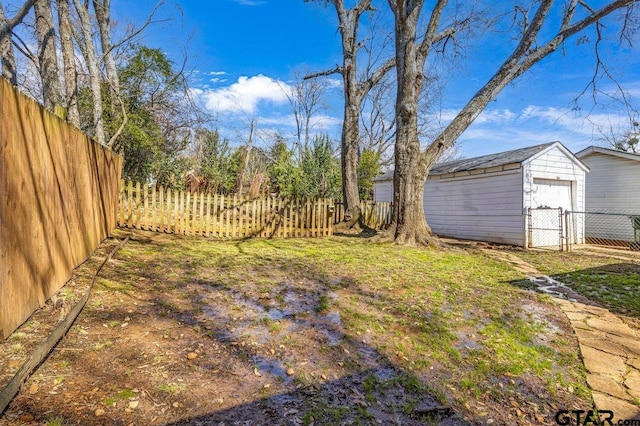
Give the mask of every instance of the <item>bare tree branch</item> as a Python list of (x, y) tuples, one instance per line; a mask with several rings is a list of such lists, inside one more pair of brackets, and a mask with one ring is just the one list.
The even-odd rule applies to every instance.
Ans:
[(21, 23), (24, 18), (33, 6), (37, 0), (27, 0), (21, 7), (12, 19), (7, 19), (5, 26), (0, 28), (0, 38), (4, 37), (12, 31), (15, 27)]
[(337, 65), (336, 64), (336, 68), (329, 70), (319, 72), (315, 73), (309, 74), (303, 77), (304, 80), (307, 80), (316, 78), (324, 76), (328, 76), (334, 74), (342, 74), (344, 70), (341, 66)]

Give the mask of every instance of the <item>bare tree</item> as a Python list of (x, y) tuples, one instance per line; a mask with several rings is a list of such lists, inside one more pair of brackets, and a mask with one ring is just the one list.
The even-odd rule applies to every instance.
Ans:
[[(627, 8), (627, 18), (636, 0), (613, 0), (596, 9), (591, 7), (583, 0), (571, 0), (565, 4), (554, 7), (555, 2), (551, 0), (531, 1), (528, 10), (519, 5), (515, 7), (516, 16), (520, 17), (518, 24), (520, 29), (515, 47), (493, 75), (466, 104), (449, 124), (433, 140), (426, 148), (421, 149), (418, 134), (417, 104), (423, 86), (424, 70), (428, 55), (439, 40), (448, 40), (447, 32), (454, 33), (465, 23), (455, 19), (455, 13), (446, 13), (448, 0), (438, 0), (425, 18), (426, 28), (419, 30), (425, 0), (386, 0), (394, 16), (395, 26), (397, 81), (395, 162), (394, 181), (394, 207), (391, 231), (396, 242), (406, 244), (427, 244), (437, 242), (426, 221), (423, 205), (423, 188), (432, 166), (469, 126), (489, 103), (511, 82), (563, 45), (564, 41), (593, 25), (599, 26), (602, 19), (621, 9)], [(553, 25), (559, 14), (561, 18), (558, 25)]]
[(387, 76), (376, 85), (372, 89), (364, 100), (363, 107), (360, 119), (361, 133), (361, 137), (360, 146), (362, 150), (371, 150), (377, 152), (380, 157), (380, 164), (383, 169), (389, 169), (393, 162), (393, 146), (395, 139), (395, 117), (393, 107), (389, 108), (389, 99), (394, 96), (392, 79)]
[(626, 112), (628, 114), (624, 123), (616, 125), (610, 124), (607, 126), (596, 125), (597, 131), (599, 132), (601, 141), (615, 150), (637, 154), (640, 154), (640, 114), (635, 109), (631, 109)]
[(290, 103), (296, 126), (296, 143), (299, 160), (304, 152), (310, 145), (310, 134), (313, 127), (313, 117), (324, 108), (322, 98), (326, 89), (326, 81), (321, 78), (308, 79), (300, 78), (296, 78), (296, 82), (290, 86), (281, 86), (284, 93)]
[[(104, 63), (106, 75), (111, 87), (113, 94), (117, 96), (120, 91), (119, 82), (115, 60), (113, 54), (113, 48), (111, 38), (110, 0), (93, 0), (93, 4), (95, 12), (100, 38), (102, 54), (102, 62)], [(112, 104), (118, 104), (116, 98)]]
[[(15, 57), (12, 45), (11, 36), (10, 32), (6, 32), (0, 39), (0, 53), (2, 73), (3, 77), (10, 81), (13, 86), (17, 85), (17, 78)], [(6, 18), (1, 3), (0, 6), (0, 27), (4, 28), (8, 26), (8, 22)]]
[(65, 102), (67, 110), (67, 118), (68, 122), (80, 128), (80, 119), (78, 107), (78, 93), (77, 74), (75, 58), (69, 0), (56, 0), (58, 11), (59, 34), (63, 61), (65, 90)]
[(10, 81), (12, 85), (17, 85), (17, 71), (15, 57), (12, 45), (12, 40), (11, 36), (14, 28), (21, 23), (24, 18), (32, 7), (36, 0), (27, 0), (21, 7), (14, 17), (8, 20), (0, 3), (0, 59), (2, 70), (2, 75)]
[(39, 0), (34, 3), (35, 19), (35, 25), (38, 43), (38, 67), (42, 82), (42, 95), (45, 108), (53, 111), (55, 107), (63, 105), (62, 98), (62, 92), (60, 82), (60, 74), (57, 60), (56, 37), (51, 5), (51, 0)]
[(81, 28), (74, 35), (82, 53), (89, 72), (90, 84), (93, 103), (93, 123), (92, 127), (97, 141), (102, 145), (106, 145), (106, 138), (104, 124), (101, 85), (101, 76), (100, 69), (98, 65), (98, 59), (92, 35), (92, 29), (88, 2), (82, 4), (81, 0), (73, 0), (74, 5), (78, 15)]
[(345, 206), (345, 228), (351, 228), (358, 225), (362, 226), (357, 176), (358, 151), (360, 139), (359, 134), (359, 121), (364, 99), (368, 92), (379, 82), (382, 77), (394, 67), (394, 58), (388, 59), (363, 78), (359, 76), (357, 56), (362, 44), (358, 36), (358, 32), (361, 18), (366, 12), (374, 11), (371, 0), (360, 0), (351, 8), (346, 8), (344, 0), (318, 0), (325, 4), (329, 3), (333, 5), (339, 21), (338, 25), (342, 42), (342, 63), (334, 69), (310, 75), (306, 78), (312, 78), (337, 73), (342, 75), (345, 97), (344, 112), (341, 141), (341, 163), (343, 190), (343, 202)]

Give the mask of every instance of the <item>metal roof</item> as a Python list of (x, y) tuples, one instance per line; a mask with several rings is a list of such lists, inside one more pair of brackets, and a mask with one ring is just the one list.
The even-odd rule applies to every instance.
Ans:
[(590, 146), (575, 154), (577, 158), (582, 159), (592, 154), (597, 153), (614, 156), (627, 159), (636, 161), (640, 161), (640, 155), (632, 153), (625, 152), (602, 147), (594, 146)]
[[(431, 176), (495, 167), (523, 162), (551, 146), (557, 143), (561, 145), (559, 142), (550, 142), (548, 143), (492, 154), (467, 159), (455, 160), (442, 163), (436, 163), (431, 170), (429, 174)], [(373, 179), (377, 181), (393, 180), (393, 170)]]

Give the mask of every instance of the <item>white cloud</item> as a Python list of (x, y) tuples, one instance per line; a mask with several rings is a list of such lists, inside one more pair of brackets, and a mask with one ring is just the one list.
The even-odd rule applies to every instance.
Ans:
[(250, 6), (256, 6), (260, 5), (265, 4), (265, 1), (259, 0), (233, 0), (237, 3), (241, 5)]
[[(315, 131), (322, 131), (334, 129), (342, 123), (341, 119), (327, 115), (318, 114), (313, 116), (310, 123), (310, 128)], [(279, 127), (289, 127), (295, 130), (296, 124), (294, 114), (289, 114), (287, 115), (283, 115), (267, 117), (260, 117), (259, 123)]]
[(239, 112), (254, 113), (259, 103), (264, 101), (276, 103), (282, 103), (287, 101), (285, 91), (289, 91), (290, 87), (285, 83), (260, 74), (252, 77), (242, 76), (237, 79), (239, 80), (229, 86), (207, 91), (203, 94), (207, 108), (219, 112)]
[(343, 83), (342, 79), (334, 78), (327, 78), (326, 81), (327, 87), (331, 89), (332, 88), (342, 88), (343, 84)]
[(224, 71), (212, 71), (207, 74), (213, 76), (218, 76), (225, 75), (228, 73)]
[(217, 77), (216, 77), (209, 79), (209, 82), (214, 83), (223, 83), (229, 81), (226, 79), (221, 78)]
[[(487, 110), (481, 114), (459, 139), (458, 144), (461, 152), (468, 157), (524, 147), (554, 141), (560, 141), (571, 150), (575, 152), (593, 144), (599, 144), (599, 129), (616, 128), (624, 124), (626, 116), (609, 111), (593, 111), (587, 116), (570, 108), (529, 105), (519, 111), (514, 111), (509, 109), (497, 110)], [(439, 118), (443, 126), (449, 123), (457, 113), (454, 109), (440, 112)]]

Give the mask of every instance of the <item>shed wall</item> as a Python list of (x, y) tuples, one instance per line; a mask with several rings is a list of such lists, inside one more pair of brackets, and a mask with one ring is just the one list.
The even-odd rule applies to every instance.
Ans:
[(583, 211), (584, 207), (585, 173), (580, 167), (556, 147), (526, 162), (525, 163), (525, 174), (523, 182), (524, 193), (525, 195), (523, 208), (536, 207), (532, 205), (534, 187), (533, 182), (534, 179), (545, 179), (569, 181), (573, 182), (572, 188), (573, 196), (572, 210)]
[[(629, 159), (598, 153), (594, 153), (581, 159), (591, 170), (586, 179), (586, 190), (585, 211), (590, 212), (613, 213), (640, 214), (640, 162)], [(600, 216), (586, 214), (586, 237), (595, 237), (614, 240), (629, 241), (635, 241), (635, 235), (630, 219), (624, 217)]]
[(524, 217), (522, 209), (522, 175), (520, 170), (514, 172), (495, 174), (478, 175), (467, 178), (455, 178), (441, 179), (437, 176), (429, 178), (425, 186), (424, 205), (427, 220), (433, 231), (439, 235), (467, 239), (495, 242), (523, 246), (525, 242), (524, 229)]
[(640, 212), (640, 162), (599, 153), (595, 153), (582, 158), (582, 160), (591, 170), (586, 179), (586, 211), (593, 212), (626, 213), (633, 213)]
[[(584, 211), (585, 205), (585, 178), (586, 172), (575, 162), (556, 146), (529, 160), (524, 163), (524, 174), (523, 185), (524, 199), (523, 209), (525, 212), (528, 208), (537, 207), (534, 203), (536, 186), (533, 181), (541, 179), (571, 182), (571, 203), (567, 203), (563, 202), (558, 205), (548, 206), (551, 207), (561, 207), (566, 208), (569, 204), (572, 211)], [(585, 225), (583, 216), (575, 216), (575, 223), (570, 224), (574, 231), (572, 241), (574, 243), (583, 243)]]
[(378, 181), (374, 182), (374, 200), (378, 202), (393, 202), (393, 180), (387, 180), (385, 181)]

